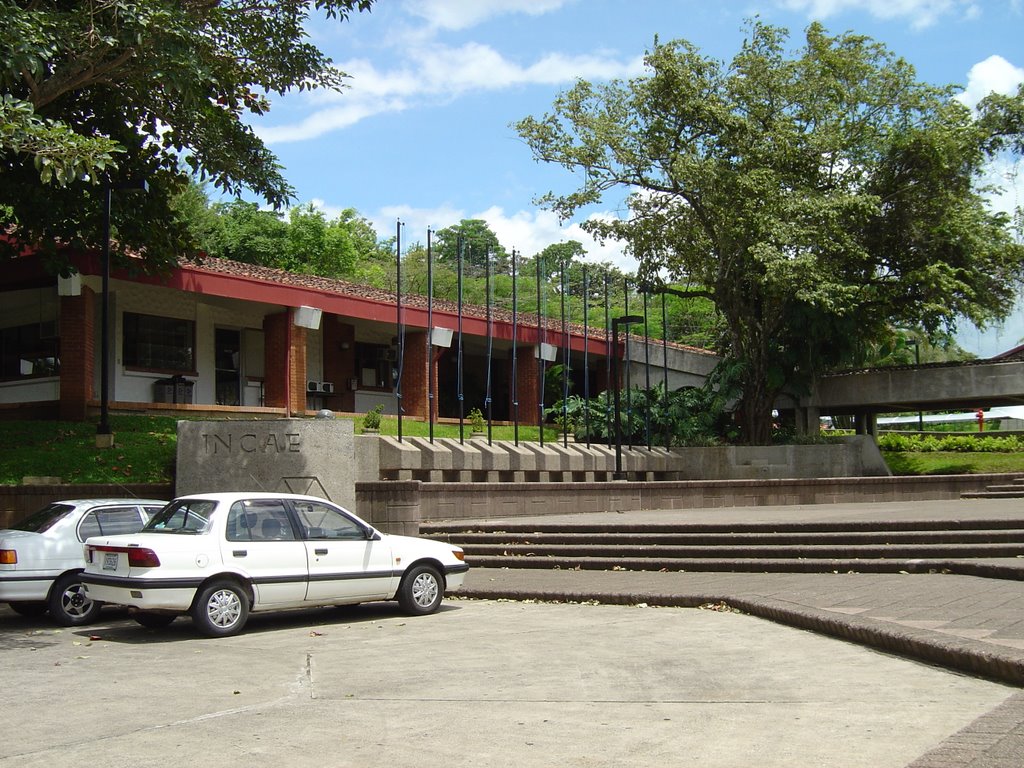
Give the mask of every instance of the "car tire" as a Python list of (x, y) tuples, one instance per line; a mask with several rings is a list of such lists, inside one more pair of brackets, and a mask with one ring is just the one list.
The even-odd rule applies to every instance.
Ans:
[(248, 597), (245, 589), (236, 583), (226, 581), (213, 583), (200, 591), (190, 611), (194, 623), (201, 634), (210, 637), (224, 637), (237, 634), (242, 630), (247, 620), (249, 610)]
[(444, 581), (437, 569), (429, 565), (418, 565), (406, 572), (399, 588), (398, 598), (400, 606), (405, 613), (416, 615), (423, 615), (435, 612), (440, 606), (443, 598), (444, 588)]
[(31, 618), (41, 617), (47, 612), (48, 607), (46, 602), (25, 601), (27, 602), (13, 602), (9, 603), (9, 607), (16, 613), (24, 617)]
[(130, 614), (132, 619), (142, 626), (151, 629), (161, 629), (167, 627), (177, 618), (175, 614), (170, 614), (141, 611)]
[(90, 599), (81, 581), (81, 573), (69, 573), (57, 579), (51, 590), (48, 601), (48, 607), (51, 618), (62, 626), (80, 626), (91, 622), (97, 618), (101, 608), (101, 603)]

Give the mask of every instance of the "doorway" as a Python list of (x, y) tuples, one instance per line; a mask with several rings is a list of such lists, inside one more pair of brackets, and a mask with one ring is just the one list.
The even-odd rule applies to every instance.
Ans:
[(241, 342), (241, 335), (239, 330), (233, 329), (215, 328), (215, 387), (216, 401), (217, 405), (238, 406), (241, 402), (240, 352)]

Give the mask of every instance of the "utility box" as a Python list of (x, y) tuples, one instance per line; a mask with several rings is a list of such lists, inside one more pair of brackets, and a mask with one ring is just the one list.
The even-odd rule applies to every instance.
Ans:
[(194, 383), (180, 376), (175, 376), (170, 378), (160, 379), (154, 382), (154, 403), (192, 404)]

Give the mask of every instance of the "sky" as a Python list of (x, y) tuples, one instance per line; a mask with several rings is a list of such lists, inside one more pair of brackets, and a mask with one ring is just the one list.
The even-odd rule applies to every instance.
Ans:
[[(544, 116), (557, 96), (581, 78), (593, 82), (642, 76), (644, 55), (656, 40), (687, 39), (708, 56), (730, 61), (742, 43), (745, 20), (754, 17), (790, 29), (795, 48), (809, 22), (821, 21), (832, 34), (850, 31), (872, 37), (915, 66), (921, 81), (956, 85), (969, 106), (991, 91), (1011, 93), (1024, 78), (1024, 0), (488, 0), (377, 0), (371, 13), (353, 15), (345, 24), (316, 19), (307, 29), (313, 41), (352, 77), (344, 92), (301, 92), (274, 99), (271, 112), (253, 121), (253, 127), (279, 159), (300, 203), (313, 203), (330, 217), (353, 207), (374, 224), (380, 236), (392, 236), (401, 220), (403, 243), (425, 242), (428, 227), (436, 231), (470, 217), (485, 219), (504, 247), (530, 256), (552, 243), (579, 239), (593, 261), (610, 261), (629, 273), (634, 266), (615, 243), (597, 244), (578, 226), (585, 215), (622, 214), (626, 195), (615, 193), (577, 219), (563, 222), (535, 202), (544, 193), (564, 194), (576, 188), (574, 175), (563, 168), (537, 163), (512, 125), (526, 116)], [(957, 338), (964, 348), (986, 358), (1024, 341), (1024, 300), (1004, 326), (982, 333), (965, 321)], [(993, 168), (991, 179), (1005, 188), (991, 203), (1003, 211), (1024, 204), (1024, 178), (1005, 180), (1013, 165)]]

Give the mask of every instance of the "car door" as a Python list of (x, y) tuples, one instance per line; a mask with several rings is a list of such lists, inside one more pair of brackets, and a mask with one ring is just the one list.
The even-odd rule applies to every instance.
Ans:
[(254, 498), (234, 502), (228, 513), (222, 552), (224, 563), (235, 567), (250, 578), (254, 587), (254, 609), (288, 605), (301, 605), (305, 597), (308, 575), (306, 547), (296, 534), (283, 500)]
[(389, 546), (378, 535), (367, 539), (367, 529), (339, 508), (325, 502), (293, 500), (292, 505), (301, 526), (309, 565), (309, 583), (306, 596), (306, 602), (323, 603), (364, 600), (387, 599), (392, 596), (395, 575)]

